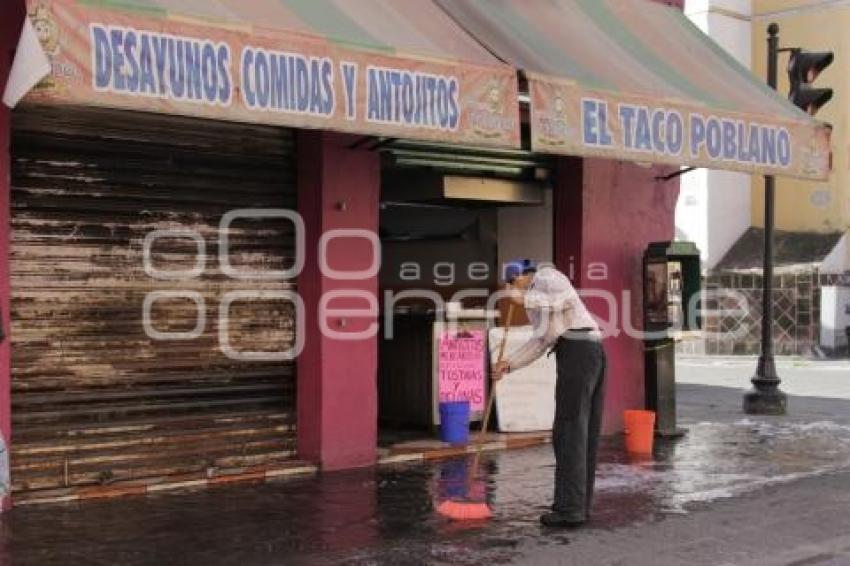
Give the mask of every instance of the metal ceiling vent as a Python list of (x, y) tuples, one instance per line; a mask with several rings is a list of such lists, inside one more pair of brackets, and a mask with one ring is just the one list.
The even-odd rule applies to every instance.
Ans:
[(392, 140), (380, 146), (384, 155), (383, 180), (384, 199), (400, 202), (438, 202), (447, 200), (468, 202), (539, 205), (544, 202), (544, 190), (551, 176), (552, 159), (524, 150), (496, 149), (410, 141)]

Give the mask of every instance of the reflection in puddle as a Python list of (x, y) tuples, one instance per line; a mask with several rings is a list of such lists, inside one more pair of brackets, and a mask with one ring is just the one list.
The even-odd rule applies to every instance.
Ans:
[[(743, 494), (769, 485), (850, 468), (850, 427), (828, 422), (802, 424), (765, 422), (743, 419), (733, 423), (698, 423), (690, 426), (688, 435), (676, 441), (660, 441), (653, 457), (630, 457), (624, 452), (621, 439), (608, 439), (601, 452), (593, 517), (589, 528), (609, 529), (652, 520), (666, 513), (686, 513), (690, 505)], [(542, 531), (538, 525), (538, 516), (550, 502), (554, 461), (549, 447), (538, 447), (525, 450), (487, 455), (487, 496), (496, 516), (487, 524), (461, 525), (437, 521), (434, 532), (441, 538), (454, 535), (452, 563), (464, 563), (466, 557), (495, 562), (508, 559), (512, 549), (526, 541), (536, 544), (568, 544), (570, 535), (555, 535)], [(440, 496), (462, 492), (457, 479), (467, 473), (470, 457), (434, 464), (433, 475), (437, 479), (432, 488)], [(431, 547), (443, 561), (447, 547)], [(378, 554), (385, 557), (389, 549), (385, 547)]]

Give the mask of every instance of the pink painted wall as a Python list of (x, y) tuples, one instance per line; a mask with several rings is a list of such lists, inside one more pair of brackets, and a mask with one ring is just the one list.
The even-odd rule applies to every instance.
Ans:
[[(8, 338), (0, 345), (0, 432), (8, 449), (10, 442), (11, 428), (10, 399), (11, 380), (10, 375), (9, 320), (10, 287), (9, 268), (9, 239), (10, 193), (9, 180), (10, 111), (0, 101), (0, 308), (2, 315), (0, 322)], [(0, 4), (0, 94), (4, 91), (24, 16), (24, 4), (22, 0), (3, 0)], [(10, 502), (9, 497), (4, 497), (0, 503), (0, 507), (7, 508)]]
[(607, 302), (590, 299), (587, 306), (603, 320), (617, 321), (618, 335), (604, 340), (609, 363), (605, 408), (604, 432), (613, 433), (622, 430), (622, 410), (645, 407), (643, 346), (642, 341), (623, 332), (624, 327), (642, 328), (642, 257), (648, 242), (673, 240), (675, 206), (679, 190), (679, 180), (656, 181), (655, 177), (669, 173), (672, 169), (668, 167), (644, 168), (631, 163), (601, 159), (564, 158), (560, 160), (557, 175), (555, 197), (555, 262), (565, 272), (572, 264), (577, 275), (574, 282), (582, 288), (605, 291), (617, 299), (613, 317)]
[[(299, 209), (307, 226), (307, 263), (298, 283), (306, 308), (305, 349), (298, 361), (298, 448), (300, 457), (317, 462), (326, 470), (369, 465), (375, 462), (377, 407), (376, 382), (377, 360), (377, 338), (346, 342), (321, 336), (316, 309), (322, 293), (336, 289), (355, 289), (377, 294), (377, 277), (339, 282), (320, 276), (315, 245), (323, 231), (336, 228), (358, 228), (377, 231), (380, 173), (377, 153), (345, 149), (354, 138), (318, 132), (301, 132), (299, 139)], [(563, 159), (557, 195), (556, 255), (560, 264), (572, 255), (581, 273), (588, 263), (602, 261), (609, 266), (609, 280), (594, 286), (616, 292), (628, 290), (640, 301), (640, 257), (647, 242), (672, 238), (673, 212), (679, 182), (657, 183), (652, 179), (660, 171), (604, 160)], [(620, 430), (622, 409), (643, 405), (643, 360), (640, 342), (623, 336), (606, 341), (611, 366), (606, 404), (606, 432)], [(0, 104), (0, 304), (3, 328), (8, 330), (9, 304), (8, 235), (9, 231), (9, 112)], [(24, 10), (22, 1), (0, 1), (0, 85), (4, 85)], [(366, 241), (350, 240), (330, 246), (328, 263), (338, 270), (366, 268), (361, 259), (371, 256)], [(10, 365), (8, 341), (0, 345), (0, 431), (6, 440), (10, 438)], [(339, 330), (339, 318), (347, 318), (346, 332), (365, 330), (377, 317), (333, 317), (328, 325)], [(350, 299), (333, 303), (333, 308), (363, 308), (363, 300)], [(635, 321), (640, 321), (638, 301), (631, 310)], [(347, 201), (347, 211), (338, 210), (335, 203)], [(681, 0), (665, 1), (681, 7)]]
[[(305, 348), (298, 360), (298, 457), (320, 464), (324, 471), (370, 465), (375, 463), (377, 438), (377, 334), (367, 339), (341, 340), (325, 336), (320, 330), (317, 308), (322, 295), (333, 290), (357, 290), (377, 296), (378, 288), (377, 276), (347, 280), (334, 280), (320, 274), (317, 259), (317, 243), (322, 234), (332, 229), (361, 229), (377, 234), (380, 181), (380, 165), (378, 152), (346, 149), (356, 137), (318, 132), (300, 131), (298, 139), (298, 206), (306, 226), (307, 251), (305, 268), (298, 280), (298, 288), (305, 304)], [(371, 243), (361, 238), (345, 238), (331, 243), (327, 250), (327, 262), (331, 269), (344, 271), (367, 270), (373, 255)], [(351, 333), (365, 331), (378, 320), (376, 311), (368, 316), (329, 316), (327, 326), (332, 330)], [(369, 305), (361, 298), (341, 298), (328, 304), (331, 309), (366, 309)], [(340, 203), (345, 203), (345, 210), (340, 210)]]
[[(679, 192), (679, 179), (659, 183), (654, 177), (670, 173), (673, 168), (660, 166), (645, 168), (629, 163), (599, 159), (561, 158), (558, 166), (555, 196), (555, 233), (554, 252), (556, 265), (565, 272), (572, 268), (577, 276), (574, 282), (582, 288), (604, 290), (619, 298), (627, 291), (631, 302), (624, 308), (622, 299), (618, 299), (618, 325), (622, 330), (624, 314), (632, 326), (639, 329), (642, 325), (642, 256), (648, 242), (672, 240), (674, 235), (674, 211)], [(622, 410), (645, 406), (643, 345), (641, 341), (622, 333), (604, 341), (609, 364), (603, 429), (606, 434), (622, 431)], [(588, 266), (595, 263), (605, 264), (608, 272), (605, 281), (590, 281)], [(589, 307), (597, 316), (610, 319), (610, 309), (603, 302), (590, 300)], [(682, 9), (685, 0), (652, 0)]]

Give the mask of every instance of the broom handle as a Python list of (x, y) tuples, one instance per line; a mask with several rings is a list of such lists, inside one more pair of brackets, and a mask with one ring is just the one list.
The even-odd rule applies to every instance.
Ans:
[[(480, 458), (482, 445), (486, 436), (487, 429), (494, 404), (496, 381), (494, 381), (491, 388), (490, 394), (485, 412), (475, 456), (472, 467), (470, 469), (470, 478), (474, 473), (478, 466)], [(505, 328), (499, 350), (497, 360), (497, 364), (503, 360), (509, 330), (512, 322), (514, 310), (514, 304), (512, 301), (508, 307), (508, 311), (505, 322)]]

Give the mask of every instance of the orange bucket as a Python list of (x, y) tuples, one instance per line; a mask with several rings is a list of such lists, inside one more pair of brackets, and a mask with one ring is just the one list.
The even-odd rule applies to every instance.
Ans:
[(655, 413), (652, 411), (640, 410), (625, 410), (624, 415), (626, 448), (628, 452), (639, 454), (652, 454), (653, 448), (654, 435)]

